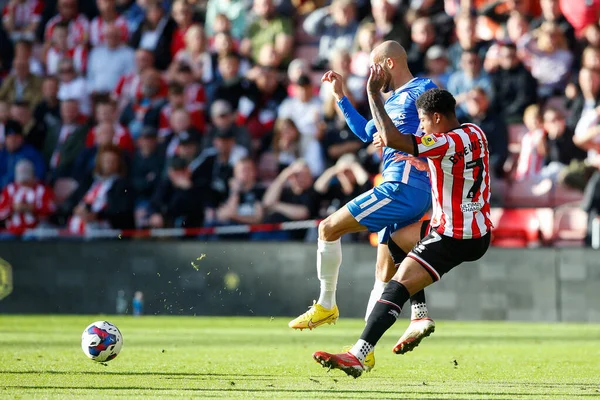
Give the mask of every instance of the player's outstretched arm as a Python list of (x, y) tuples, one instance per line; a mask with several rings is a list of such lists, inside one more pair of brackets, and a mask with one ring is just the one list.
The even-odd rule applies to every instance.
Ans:
[(380, 65), (376, 64), (370, 67), (370, 74), (367, 86), (367, 91), (369, 104), (375, 125), (378, 133), (377, 137), (378, 145), (392, 148), (410, 154), (417, 155), (415, 136), (411, 135), (404, 135), (398, 130), (384, 108), (384, 103), (380, 94), (385, 82), (385, 76)]
[(368, 134), (366, 127), (368, 122), (354, 107), (350, 101), (346, 96), (343, 89), (343, 79), (341, 75), (331, 70), (325, 73), (321, 80), (323, 82), (327, 82), (331, 83), (332, 91), (339, 107), (342, 111), (349, 127), (356, 136), (364, 142), (368, 142), (372, 141), (372, 136)]

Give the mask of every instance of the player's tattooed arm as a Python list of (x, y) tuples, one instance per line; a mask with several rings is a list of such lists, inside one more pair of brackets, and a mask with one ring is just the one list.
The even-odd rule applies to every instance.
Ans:
[(375, 125), (377, 129), (376, 142), (380, 142), (381, 145), (405, 152), (409, 154), (416, 154), (416, 143), (413, 135), (405, 135), (400, 133), (387, 113), (385, 109), (383, 100), (380, 93), (385, 83), (385, 76), (382, 67), (377, 64), (370, 67), (370, 74), (367, 86), (368, 100)]

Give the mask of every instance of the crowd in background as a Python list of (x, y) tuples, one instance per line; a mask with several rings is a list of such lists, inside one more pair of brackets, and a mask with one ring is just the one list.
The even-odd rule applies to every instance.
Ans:
[[(600, 0), (524, 0), (492, 1), (461, 0), (173, 0), (0, 0), (4, 4), (0, 39), (0, 218), (13, 236), (36, 226), (61, 226), (76, 234), (103, 228), (191, 227), (282, 222), (324, 217), (375, 184), (380, 165), (380, 151), (355, 137), (347, 126), (328, 87), (319, 83), (325, 68), (342, 73), (347, 97), (365, 116), (369, 116), (365, 87), (372, 48), (385, 40), (397, 40), (407, 49), (409, 67), (415, 76), (427, 77), (456, 96), (459, 120), (479, 124), (488, 135), (495, 186), (494, 204), (502, 205), (504, 194), (514, 182), (528, 182), (541, 197), (556, 185), (585, 191), (584, 206), (592, 215), (600, 210), (600, 116)], [(302, 239), (305, 231), (256, 234), (255, 239)]]

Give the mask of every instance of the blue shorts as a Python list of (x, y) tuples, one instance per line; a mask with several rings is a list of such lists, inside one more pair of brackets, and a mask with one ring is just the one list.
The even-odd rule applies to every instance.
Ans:
[(357, 221), (372, 232), (378, 232), (379, 243), (387, 243), (391, 234), (395, 231), (419, 221), (431, 207), (431, 192), (415, 188), (402, 183), (392, 182), (383, 182), (382, 184), (355, 198), (346, 205), (348, 209)]

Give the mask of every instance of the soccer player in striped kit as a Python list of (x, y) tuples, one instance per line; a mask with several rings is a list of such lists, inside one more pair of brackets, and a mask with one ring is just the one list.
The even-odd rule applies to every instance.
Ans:
[[(409, 251), (373, 309), (361, 337), (349, 352), (341, 354), (315, 352), (312, 357), (325, 367), (340, 369), (352, 376), (359, 377), (365, 369), (365, 359), (383, 335), (395, 322), (404, 304), (412, 294), (420, 292), (427, 286), (439, 280), (441, 276), (463, 262), (479, 260), (489, 248), (492, 225), (490, 218), (490, 202), (489, 154), (486, 136), (479, 127), (473, 124), (460, 125), (455, 114), (456, 101), (448, 91), (437, 89), (430, 89), (420, 96), (416, 103), (424, 136), (399, 135), (396, 127), (385, 111), (383, 102), (379, 93), (389, 79), (382, 67), (376, 64), (372, 66), (368, 86), (369, 102), (378, 132), (375, 136), (374, 143), (393, 148), (422, 157), (427, 157), (430, 169), (433, 197), (433, 215), (429, 224), (415, 223), (392, 234), (392, 242), (405, 251)], [(396, 353), (400, 353), (402, 346), (401, 340), (392, 350)], [(417, 244), (410, 248), (420, 238)]]
[[(324, 324), (336, 322), (339, 315), (335, 297), (338, 275), (342, 259), (340, 237), (345, 234), (367, 230), (379, 233), (376, 280), (370, 298), (366, 313), (367, 317), (383, 291), (385, 285), (395, 272), (395, 264), (390, 255), (388, 240), (391, 232), (419, 221), (431, 206), (431, 190), (426, 163), (402, 151), (383, 148), (383, 183), (353, 200), (320, 223), (317, 257), (317, 271), (321, 286), (319, 300), (306, 312), (288, 324), (293, 329), (312, 329)], [(390, 79), (384, 90), (391, 95), (384, 105), (386, 114), (397, 128), (396, 134), (410, 137), (418, 131), (419, 123), (415, 101), (423, 92), (436, 86), (430, 79), (414, 78), (408, 68), (405, 49), (398, 42), (388, 41), (376, 47), (371, 54), (372, 62), (381, 63), (387, 69)], [(373, 121), (368, 121), (357, 112), (344, 94), (342, 76), (330, 70), (321, 80), (331, 83), (334, 94), (349, 126), (356, 136), (365, 142), (371, 142), (377, 129)], [(402, 352), (409, 351), (434, 330), (435, 324), (428, 318), (424, 292), (420, 292), (411, 297), (412, 309), (411, 323), (404, 334), (405, 342)], [(367, 370), (374, 366), (374, 358), (371, 354), (365, 363)]]

